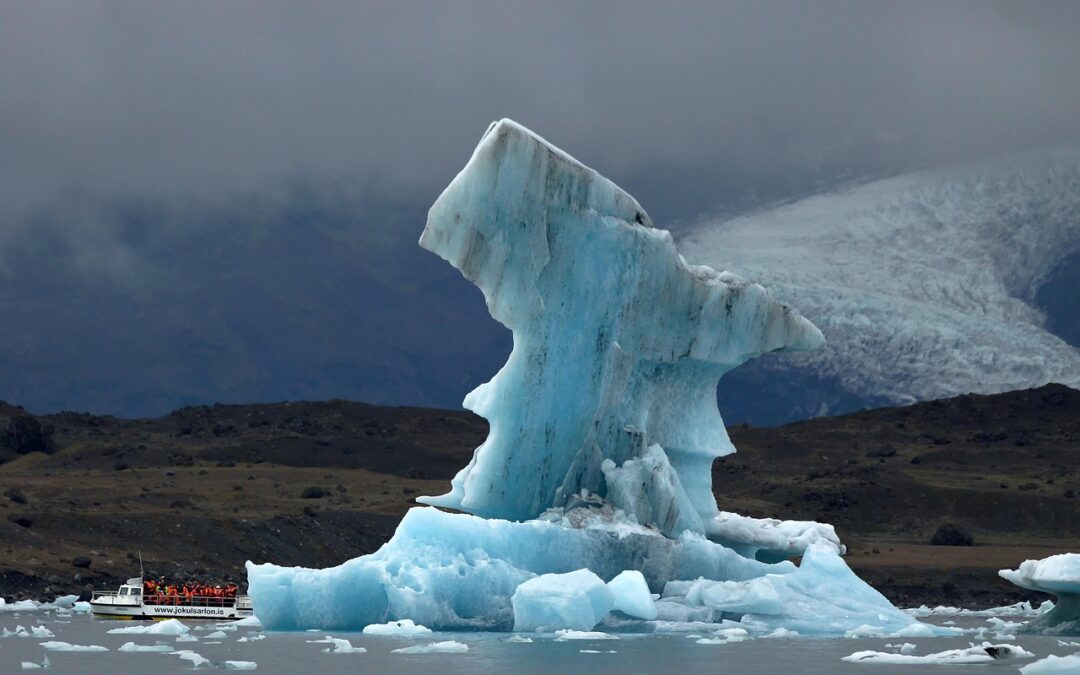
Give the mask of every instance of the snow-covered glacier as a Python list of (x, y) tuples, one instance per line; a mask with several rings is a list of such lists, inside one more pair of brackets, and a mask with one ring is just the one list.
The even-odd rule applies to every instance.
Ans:
[[(967, 393), (994, 393), (1055, 382), (1080, 387), (1080, 351), (1047, 330), (1045, 317), (1035, 301), (1040, 286), (1059, 264), (1080, 251), (1080, 147), (1062, 147), (956, 167), (922, 171), (842, 189), (728, 219), (701, 221), (678, 242), (689, 257), (763, 283), (780, 299), (798, 302), (800, 309), (826, 334), (828, 348), (767, 365), (779, 380), (793, 370), (835, 383), (852, 395), (877, 402), (906, 403)], [(807, 400), (803, 412), (814, 412)]]
[[(350, 629), (405, 618), (433, 628), (511, 630), (517, 622), (547, 629), (588, 629), (614, 608), (616, 620), (656, 625), (708, 620), (763, 634), (783, 627), (804, 634), (839, 634), (868, 627), (889, 634), (920, 634), (931, 630), (897, 609), (847, 569), (841, 544), (830, 525), (754, 518), (719, 512), (711, 489), (712, 461), (734, 451), (716, 407), (715, 389), (721, 374), (764, 352), (821, 348), (824, 338), (812, 323), (753, 283), (686, 262), (677, 252), (670, 233), (656, 228), (636, 201), (613, 184), (515, 122), (504, 120), (491, 125), (466, 166), (432, 206), (420, 244), (447, 260), (482, 290), (491, 314), (514, 332), (514, 351), (494, 378), (468, 395), (464, 405), (489, 420), (490, 434), (445, 493), (406, 513), (393, 538), (375, 553), (323, 570), (248, 564), (249, 590), (257, 616), (268, 629)], [(641, 593), (641, 580), (659, 599)], [(799, 567), (786, 558), (803, 556)]]

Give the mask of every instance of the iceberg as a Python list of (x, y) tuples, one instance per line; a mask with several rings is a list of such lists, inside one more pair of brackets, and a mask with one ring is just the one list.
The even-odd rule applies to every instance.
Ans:
[[(352, 629), (404, 618), (438, 629), (531, 630), (552, 621), (584, 627), (613, 608), (658, 631), (693, 621), (737, 621), (749, 635), (793, 631), (806, 635), (837, 635), (866, 624), (891, 634), (920, 625), (855, 576), (841, 560), (844, 549), (831, 525), (746, 517), (719, 511), (712, 490), (712, 462), (735, 451), (716, 406), (716, 386), (723, 373), (765, 352), (813, 350), (825, 343), (815, 325), (754, 283), (686, 261), (677, 251), (671, 234), (655, 227), (638, 202), (611, 182), (517, 123), (505, 119), (490, 126), (467, 164), (432, 206), (419, 244), (445, 259), (482, 291), (491, 315), (513, 332), (514, 345), (507, 362), (492, 379), (466, 396), (464, 406), (489, 420), (490, 433), (443, 495), (423, 497), (403, 518), (392, 539), (374, 553), (325, 570), (247, 563), (249, 593), (257, 616), (268, 630)], [(588, 616), (568, 621), (553, 608), (551, 577), (588, 571)], [(719, 584), (691, 595), (688, 586), (698, 579)], [(671, 591), (649, 607), (642, 591)], [(587, 604), (576, 599), (564, 604), (574, 615)]]
[(1057, 599), (1051, 610), (1042, 614), (1034, 621), (1022, 627), (1023, 632), (1065, 635), (1080, 635), (1080, 554), (1065, 553), (1038, 560), (1026, 560), (1015, 570), (1004, 569), (999, 571), (999, 576), (1022, 588), (1055, 595)]
[(376, 624), (365, 626), (361, 632), (366, 635), (389, 636), (411, 636), (425, 634), (429, 634), (433, 631), (425, 626), (416, 624), (411, 619), (404, 619), (399, 621), (393, 621), (383, 624)]

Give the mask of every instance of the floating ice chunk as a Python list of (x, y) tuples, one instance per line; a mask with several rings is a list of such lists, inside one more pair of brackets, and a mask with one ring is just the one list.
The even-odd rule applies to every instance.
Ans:
[(35, 638), (42, 638), (42, 639), (55, 637), (54, 633), (43, 625), (30, 627), (30, 637)]
[(50, 651), (67, 652), (105, 652), (110, 650), (106, 647), (97, 645), (81, 645), (73, 644), (61, 641), (48, 641), (40, 644), (43, 648)]
[(92, 608), (89, 602), (83, 601), (78, 601), (73, 604), (70, 611), (81, 613), (88, 613), (92, 611)]
[(518, 643), (533, 643), (533, 639), (529, 637), (524, 636), (515, 634), (509, 637), (504, 640), (505, 642)]
[(215, 624), (218, 628), (224, 628), (227, 626), (244, 627), (261, 628), (263, 623), (255, 616), (250, 616), (235, 621), (223, 622)]
[(221, 640), (227, 638), (228, 636), (226, 632), (221, 630), (217, 630), (202, 637), (205, 639), (210, 640)]
[(24, 626), (18, 624), (14, 630), (9, 630), (5, 628), (0, 633), (0, 637), (4, 638), (13, 637), (19, 637), (21, 638), (30, 637), (30, 634)]
[(455, 641), (441, 641), (423, 645), (418, 645), (392, 650), (392, 653), (405, 654), (427, 654), (438, 653), (442, 654), (461, 653), (468, 652), (469, 648), (466, 644)]
[(23, 600), (12, 603), (7, 603), (0, 597), (0, 612), (12, 613), (30, 611), (36, 611), (42, 608), (41, 604), (32, 600)]
[(118, 648), (118, 652), (140, 653), (149, 652), (168, 653), (172, 653), (174, 650), (172, 646), (166, 644), (158, 643), (154, 645), (139, 645), (133, 642), (126, 642)]
[(998, 616), (1002, 617), (1011, 616), (1038, 617), (1053, 609), (1054, 605), (1052, 601), (1048, 600), (1035, 607), (1030, 602), (1025, 601), (1005, 606), (994, 607), (981, 610), (975, 610), (950, 606), (939, 606), (932, 608), (925, 605), (915, 608), (910, 608), (902, 611), (916, 617), (945, 616), (977, 616), (981, 617)]
[(1058, 597), (1054, 608), (1024, 628), (1024, 632), (1034, 632), (1067, 635), (1075, 634), (1080, 635), (1080, 554), (1065, 553), (1038, 560), (1026, 560), (1015, 570), (1004, 569), (999, 571), (1000, 576), (1022, 588), (1053, 594)]
[(262, 640), (266, 638), (266, 634), (261, 633), (259, 634), (251, 635), (242, 637), (237, 640), (237, 642), (249, 642)]
[(322, 651), (332, 653), (363, 653), (367, 651), (364, 647), (354, 647), (349, 640), (345, 639), (337, 638), (327, 635), (323, 639), (311, 640), (305, 642), (316, 644), (329, 644), (330, 646)]
[(514, 630), (519, 632), (548, 631), (563, 629), (587, 631), (596, 626), (613, 607), (615, 599), (613, 593), (596, 574), (587, 569), (581, 569), (573, 572), (541, 575), (519, 585), (511, 598), (514, 614)]
[(1058, 645), (1065, 647), (1080, 647), (1080, 642), (1075, 642), (1058, 640)]
[(890, 648), (897, 649), (900, 654), (911, 654), (916, 650), (916, 645), (912, 643), (905, 643), (899, 644), (886, 644), (885, 647)]
[(1080, 653), (1068, 656), (1059, 656), (1051, 655), (1021, 667), (1019, 672), (1023, 675), (1074, 675), (1080, 672)]
[(1018, 646), (1005, 644), (993, 644), (985, 642), (980, 645), (973, 645), (967, 649), (953, 649), (921, 656), (872, 651), (858, 651), (841, 659), (845, 661), (875, 665), (952, 665), (990, 663), (997, 660), (1027, 658), (1033, 658), (1033, 654)]
[(432, 630), (422, 625), (416, 624), (410, 619), (401, 619), (403, 620), (393, 621), (383, 624), (373, 624), (364, 627), (362, 633), (366, 635), (391, 636), (410, 636), (424, 634), (430, 634)]
[(594, 631), (584, 631), (565, 629), (555, 631), (556, 641), (593, 640), (616, 640), (621, 639), (617, 636), (609, 633)]
[(616, 650), (601, 650), (581, 649), (578, 653), (591, 654), (612, 654), (617, 653)]
[(797, 631), (789, 630), (782, 628), (778, 628), (767, 634), (762, 636), (763, 638), (770, 639), (782, 639), (799, 637), (799, 633)]
[(64, 609), (71, 609), (79, 599), (79, 595), (65, 595), (63, 596), (58, 596), (50, 603), (46, 603), (45, 607), (57, 609), (63, 608)]
[(185, 642), (197, 642), (200, 640), (197, 636), (189, 634), (183, 634), (176, 636), (175, 641), (176, 643)]
[(42, 662), (38, 663), (25, 661), (21, 662), (20, 669), (50, 669), (51, 664), (46, 653)]
[(713, 645), (719, 645), (745, 641), (749, 636), (748, 632), (742, 628), (731, 628), (727, 629), (722, 629), (714, 632), (713, 637), (707, 638), (700, 638), (696, 640), (696, 644)]
[(149, 625), (142, 625), (117, 628), (108, 630), (108, 634), (143, 635), (167, 635), (174, 636), (185, 635), (191, 630), (188, 626), (176, 619), (169, 619), (162, 621), (153, 623)]
[(224, 663), (224, 668), (228, 670), (253, 670), (257, 669), (257, 663), (252, 661), (234, 660), (226, 660)]
[(206, 666), (213, 667), (212, 662), (208, 659), (197, 653), (191, 650), (180, 650), (171, 653), (176, 656), (177, 656), (181, 659), (186, 660), (191, 662), (194, 669), (198, 669), (205, 665)]
[(636, 570), (625, 570), (606, 584), (614, 597), (613, 610), (618, 610), (630, 616), (646, 620), (654, 620), (658, 617), (656, 605), (643, 574)]

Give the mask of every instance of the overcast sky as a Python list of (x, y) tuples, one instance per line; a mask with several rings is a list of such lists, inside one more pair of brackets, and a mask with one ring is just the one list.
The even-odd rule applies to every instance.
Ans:
[(748, 171), (801, 171), (813, 166), (919, 166), (1080, 139), (1080, 3), (1074, 2), (528, 2), (57, 2), (3, 2), (0, 11), (0, 228), (16, 227), (28, 209), (43, 209), (76, 195), (94, 198), (215, 199), (264, 190), (287, 180), (365, 185), (376, 191), (435, 191), (453, 178), (490, 120), (511, 116), (614, 179), (706, 164)]

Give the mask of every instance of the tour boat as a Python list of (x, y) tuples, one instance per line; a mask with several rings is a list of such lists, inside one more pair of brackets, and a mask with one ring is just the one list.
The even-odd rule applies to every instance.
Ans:
[(95, 591), (90, 601), (91, 611), (96, 616), (118, 619), (160, 619), (177, 618), (200, 619), (239, 619), (254, 615), (248, 595), (237, 595), (233, 597), (203, 596), (164, 596), (156, 595), (143, 598), (143, 578), (131, 578), (116, 591)]

